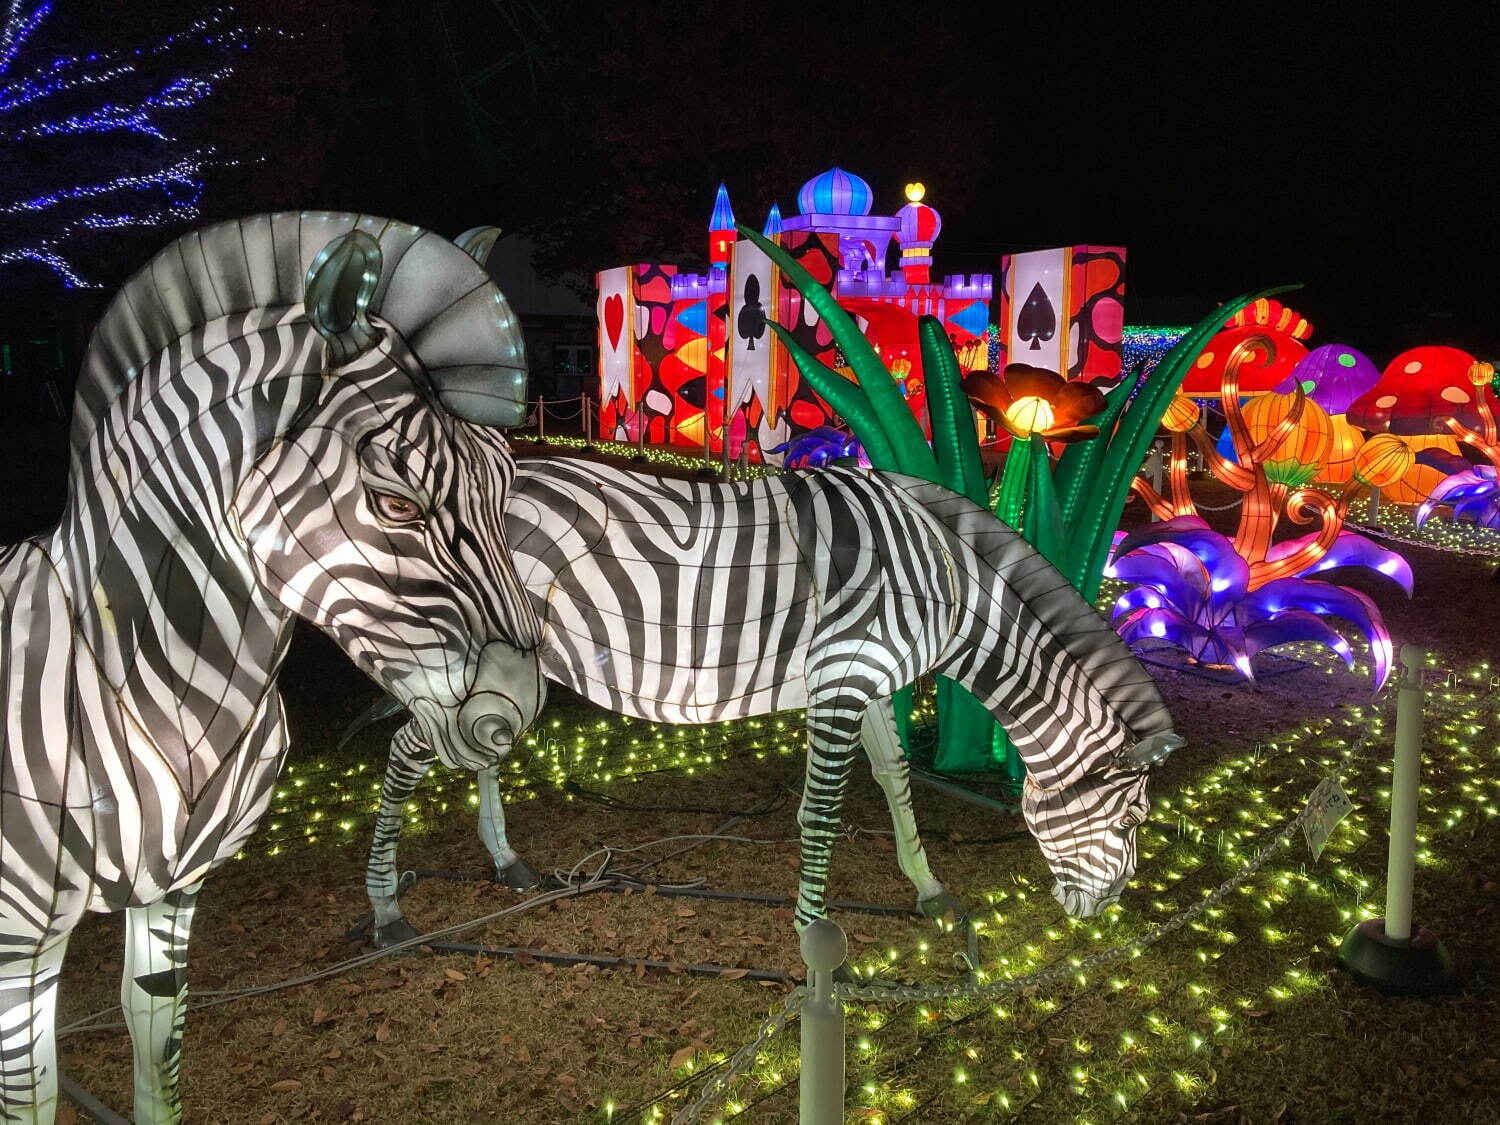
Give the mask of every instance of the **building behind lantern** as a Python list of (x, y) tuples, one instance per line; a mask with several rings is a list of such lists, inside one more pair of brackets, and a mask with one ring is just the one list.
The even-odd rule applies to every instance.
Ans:
[[(804, 383), (780, 342), (762, 323), (774, 319), (817, 359), (834, 370), (845, 366), (827, 327), (755, 245), (738, 237), (728, 189), (720, 185), (710, 214), (708, 268), (701, 274), (653, 264), (617, 267), (597, 274), (601, 435), (619, 440), (644, 439), (721, 453), (727, 433), (729, 455), (760, 459), (792, 436), (835, 421), (825, 403)], [(864, 179), (835, 166), (806, 182), (797, 193), (797, 213), (785, 216), (774, 206), (762, 230), (811, 273), (858, 323), (900, 385), (917, 419), (927, 428), (926, 394), (917, 336), (918, 317), (938, 317), (966, 369), (996, 368), (1012, 345), (1016, 318), (1003, 319), (993, 273), (955, 274), (932, 280), (933, 250), (943, 225), (922, 184), (908, 184), (905, 203), (893, 215), (874, 214), (875, 196)], [(1034, 301), (1023, 326), (1029, 343), (1041, 338), (1048, 322), (1047, 354), (1064, 376), (1111, 380), (1120, 373), (1124, 248), (1073, 247), (1036, 253), (1054, 255), (1054, 285)], [(1032, 254), (998, 258), (1001, 275), (1022, 275)], [(898, 251), (894, 270), (886, 268), (893, 248)]]

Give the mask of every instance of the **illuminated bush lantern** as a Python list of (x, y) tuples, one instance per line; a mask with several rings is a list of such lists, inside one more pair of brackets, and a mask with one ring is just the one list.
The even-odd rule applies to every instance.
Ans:
[[(297, 615), (312, 621), (417, 716), (416, 725), (448, 764), (473, 769), (498, 762), (541, 704), (536, 622), (510, 564), (499, 515), (515, 466), (498, 426), (521, 421), (526, 379), (518, 329), (504, 300), (466, 250), (418, 228), (366, 216), (288, 212), (223, 223), (178, 239), (131, 279), (100, 320), (86, 354), (73, 409), (71, 492), (56, 531), (0, 550), (0, 707), (5, 712), (0, 987), (4, 1118), (50, 1120), (58, 1099), (54, 1020), (58, 976), (70, 933), (85, 911), (127, 911), (122, 1004), (134, 1044), (136, 1122), (169, 1122), (181, 1116), (176, 1086), (186, 991), (186, 943), (202, 878), (243, 846), (270, 800), (287, 737), (275, 680)], [(465, 243), (483, 258), (494, 233), (471, 232)], [(464, 537), (463, 552), (436, 541), (438, 525)]]

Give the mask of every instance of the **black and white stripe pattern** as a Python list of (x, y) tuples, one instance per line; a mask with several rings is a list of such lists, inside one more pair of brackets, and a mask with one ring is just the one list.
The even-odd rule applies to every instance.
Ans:
[[(862, 739), (897, 828), (898, 858), (926, 906), (950, 900), (927, 866), (916, 831), (890, 696), (925, 673), (940, 672), (964, 684), (1008, 727), (1029, 769), (1024, 813), (1057, 878), (1055, 895), (1070, 912), (1087, 916), (1116, 899), (1135, 867), (1134, 826), (1144, 815), (1146, 774), (1123, 760), (1138, 740), (1172, 741), (1171, 719), (1153, 683), (1106, 623), (1020, 536), (968, 501), (939, 487), (899, 476), (838, 469), (737, 484), (682, 483), (576, 461), (522, 462), (505, 516), (515, 562), (544, 626), (544, 673), (613, 712), (669, 723), (699, 723), (806, 707), (809, 752), (802, 810), (802, 871), (797, 916), (800, 924), (822, 912), (829, 854), (850, 764)], [(401, 807), (431, 760), (414, 731), (404, 727), (395, 740), (368, 882), (381, 939), (409, 936), (395, 900), (395, 846)], [(486, 825), (492, 856), (507, 882), (520, 861), (499, 829)], [(482, 778), (484, 802), (498, 808), (498, 793)]]
[[(361, 216), (277, 215), (224, 224), (174, 242), (128, 283), (98, 326), (77, 391), (69, 502), (56, 532), (0, 550), (0, 1031), (0, 1119), (50, 1120), (58, 1084), (52, 1026), (57, 975), (70, 932), (86, 910), (128, 912), (123, 1004), (135, 1044), (137, 1122), (175, 1121), (188, 931), (198, 884), (244, 843), (264, 811), (287, 747), (276, 679), (296, 614), (318, 623), (368, 673), (410, 707), (425, 740), (451, 765), (477, 769), (495, 762), (539, 707), (538, 623), (508, 558), (501, 513), (515, 465), (499, 433), (453, 417), (438, 371), (482, 372), (496, 344), (496, 291), (466, 254), (433, 235)], [(371, 343), (337, 368), (303, 304), (303, 280), (323, 245), (353, 229), (368, 231), (386, 249)]]

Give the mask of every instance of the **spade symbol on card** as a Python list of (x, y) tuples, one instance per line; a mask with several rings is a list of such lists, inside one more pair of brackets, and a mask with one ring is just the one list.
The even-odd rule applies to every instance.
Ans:
[(743, 301), (738, 318), (737, 329), (738, 336), (747, 341), (747, 350), (755, 350), (755, 341), (763, 336), (766, 330), (764, 311), (760, 300), (761, 290), (760, 282), (757, 276), (753, 274), (746, 279), (743, 292)]
[(1056, 311), (1039, 281), (1027, 297), (1017, 320), (1017, 334), (1023, 340), (1030, 341), (1030, 350), (1040, 350), (1041, 342), (1051, 340), (1055, 334), (1057, 326)]

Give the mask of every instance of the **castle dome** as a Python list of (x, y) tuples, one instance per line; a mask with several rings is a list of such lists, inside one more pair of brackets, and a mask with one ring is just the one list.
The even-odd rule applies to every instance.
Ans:
[(836, 166), (805, 182), (797, 195), (800, 214), (855, 215), (868, 215), (874, 199), (867, 181)]

